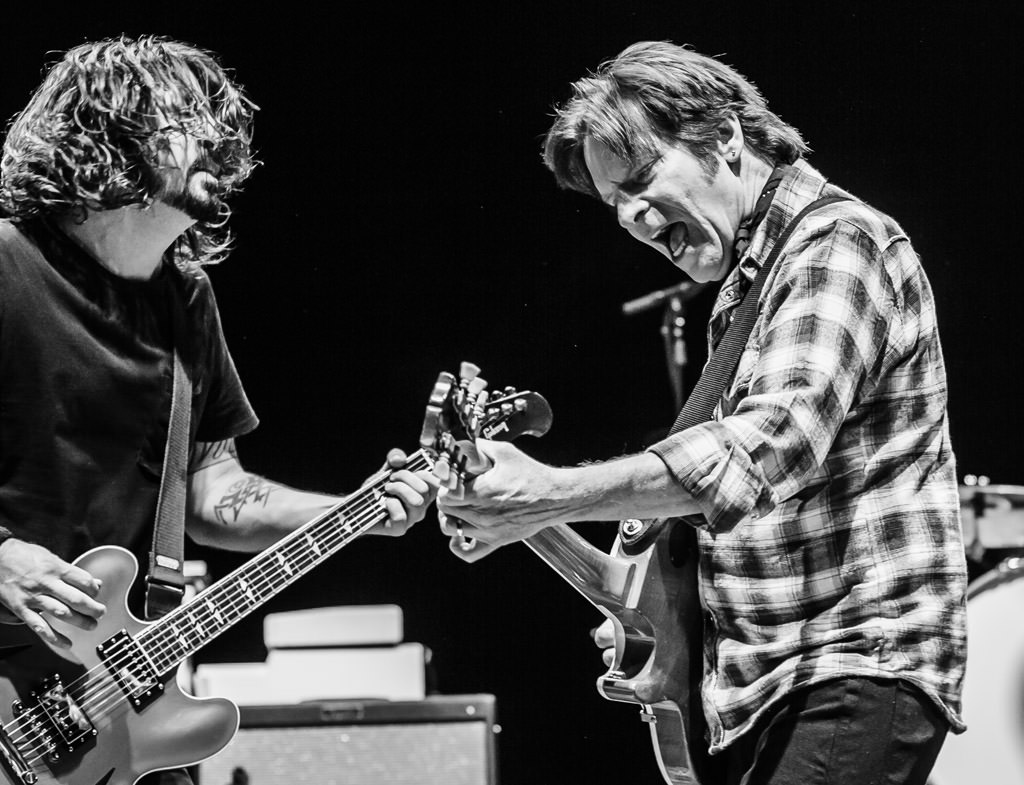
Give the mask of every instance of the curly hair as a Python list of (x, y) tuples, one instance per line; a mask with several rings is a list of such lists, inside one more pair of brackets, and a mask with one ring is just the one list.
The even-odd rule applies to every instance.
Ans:
[(573, 84), (573, 96), (555, 111), (555, 119), (544, 141), (543, 159), (561, 187), (597, 196), (583, 157), (583, 143), (588, 137), (605, 145), (612, 154), (631, 163), (656, 155), (659, 145), (684, 143), (710, 178), (718, 168), (713, 152), (721, 124), (733, 113), (739, 120), (747, 144), (761, 157), (772, 163), (792, 163), (809, 150), (798, 131), (767, 109), (767, 103), (756, 87), (728, 65), (670, 42), (639, 42), (623, 50), (618, 56), (601, 64), (597, 70)]
[(214, 54), (185, 43), (154, 36), (131, 39), (123, 36), (73, 47), (51, 68), (23, 111), (10, 122), (0, 162), (0, 208), (12, 217), (67, 216), (83, 222), (87, 212), (150, 204), (160, 196), (159, 154), (169, 149), (168, 137), (177, 133), (199, 140), (216, 173), (217, 216), (195, 222), (170, 249), (175, 263), (184, 270), (222, 260), (229, 252), (231, 237), (227, 225), (230, 209), (222, 198), (239, 189), (256, 164), (251, 145), (252, 118), (257, 108), (232, 81)]

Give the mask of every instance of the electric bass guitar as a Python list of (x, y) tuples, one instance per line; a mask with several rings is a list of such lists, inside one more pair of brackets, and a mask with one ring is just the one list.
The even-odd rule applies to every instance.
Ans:
[[(528, 538), (523, 542), (612, 622), (615, 632), (614, 658), (609, 671), (597, 679), (597, 689), (606, 699), (640, 705), (641, 717), (649, 726), (657, 762), (666, 782), (672, 785), (707, 785), (711, 781), (699, 687), (702, 674), (701, 613), (698, 594), (696, 540), (692, 526), (675, 519), (648, 521), (623, 521), (611, 555), (595, 547), (565, 524), (552, 526)], [(447, 381), (454, 389), (452, 410), (460, 419), (437, 429), (429, 417), (423, 429), (422, 448), (436, 461), (445, 460), (463, 483), (474, 475), (470, 468), (483, 463), (472, 445), (476, 437), (493, 438), (494, 428), (482, 427), (477, 411), (489, 402), (487, 387), (476, 366), (463, 362), (458, 383), (452, 376)], [(548, 403), (534, 393), (522, 415), (533, 419), (518, 426), (522, 432), (540, 436), (549, 429), (552, 418)]]
[[(155, 622), (141, 621), (127, 609), (127, 594), (139, 570), (135, 557), (121, 547), (97, 547), (74, 562), (103, 583), (97, 598), (108, 610), (95, 629), (86, 632), (49, 615), (46, 621), (71, 641), (70, 651), (51, 647), (20, 624), (0, 626), (0, 782), (10, 785), (131, 785), (151, 771), (189, 766), (213, 756), (227, 744), (238, 729), (239, 709), (223, 697), (198, 699), (183, 692), (175, 679), (176, 670), (188, 657), (388, 516), (381, 498), (391, 472), (383, 469), (356, 492)], [(499, 396), (478, 410), (476, 425), (491, 437), (511, 439), (530, 430), (523, 413), (529, 408), (530, 394)], [(435, 434), (452, 422), (455, 390), (444, 373), (435, 387), (427, 407), (426, 426)], [(410, 456), (405, 468), (414, 471), (430, 467), (431, 456), (420, 450)]]

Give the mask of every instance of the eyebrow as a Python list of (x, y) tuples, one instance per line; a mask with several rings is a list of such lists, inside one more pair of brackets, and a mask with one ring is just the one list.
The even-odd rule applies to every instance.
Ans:
[(622, 182), (618, 184), (619, 186), (632, 184), (648, 175), (651, 169), (661, 160), (661, 156), (654, 156), (644, 163), (634, 167), (630, 171), (629, 175)]
[(613, 190), (607, 198), (602, 195), (601, 200), (606, 206), (615, 209), (614, 196), (614, 191), (625, 188), (627, 190), (635, 187), (637, 183), (645, 178), (653, 167), (661, 160), (661, 156), (654, 156), (642, 164), (630, 168), (626, 177), (622, 181), (608, 180), (609, 184), (613, 186)]

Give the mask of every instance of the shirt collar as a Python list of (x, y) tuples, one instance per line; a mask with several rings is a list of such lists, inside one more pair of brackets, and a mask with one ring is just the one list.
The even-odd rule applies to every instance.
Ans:
[(766, 215), (753, 233), (747, 251), (724, 279), (712, 311), (712, 322), (724, 311), (738, 305), (785, 227), (805, 206), (819, 197), (827, 182), (823, 175), (802, 159), (798, 159), (788, 170), (779, 185)]

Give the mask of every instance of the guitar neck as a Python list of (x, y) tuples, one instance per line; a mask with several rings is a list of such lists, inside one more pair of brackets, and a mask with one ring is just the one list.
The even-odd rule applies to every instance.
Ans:
[(560, 524), (542, 530), (524, 541), (532, 550), (565, 580), (592, 603), (616, 611), (623, 608), (632, 584), (634, 565), (615, 558), (595, 547), (566, 524)]
[[(167, 673), (213, 639), (255, 610), (352, 541), (388, 517), (381, 499), (391, 471), (383, 470), (369, 480), (362, 488), (345, 498), (337, 505), (288, 535), (224, 578), (210, 586), (188, 603), (148, 626), (136, 638), (160, 673)], [(414, 471), (428, 468), (428, 459), (420, 449), (409, 457), (405, 468)]]

